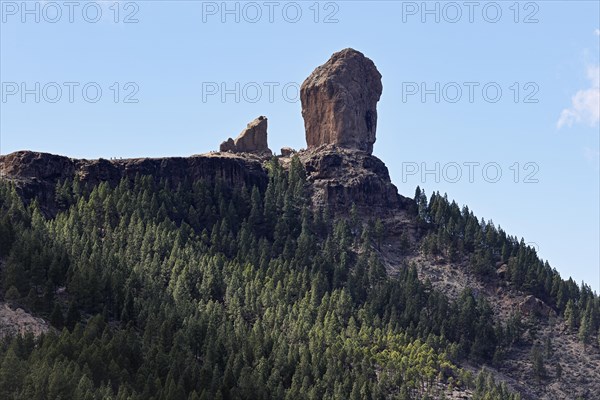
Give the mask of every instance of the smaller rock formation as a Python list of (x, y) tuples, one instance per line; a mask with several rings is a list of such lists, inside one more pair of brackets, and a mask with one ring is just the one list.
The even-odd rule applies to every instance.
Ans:
[(553, 310), (541, 300), (532, 295), (528, 295), (519, 305), (519, 309), (523, 315), (529, 316), (531, 315), (541, 317), (541, 316), (545, 317), (556, 316), (555, 310)]
[(377, 114), (376, 105), (380, 98), (382, 91), (381, 75), (372, 61), (356, 50), (348, 48), (333, 54), (327, 62), (321, 66), (317, 67), (301, 86), (300, 94), (302, 106), (302, 114), (305, 125), (307, 145), (309, 150), (325, 145), (330, 144), (345, 148), (365, 151), (371, 155), (376, 137)]
[(509, 274), (508, 265), (504, 263), (503, 262), (497, 270), (496, 273), (497, 274), (499, 278), (504, 279), (508, 278), (508, 272)]
[(281, 155), (284, 157), (288, 157), (297, 152), (292, 148), (290, 147), (282, 147), (281, 150)]
[(220, 151), (223, 152), (235, 152), (236, 148), (234, 140), (232, 138), (228, 138), (227, 140), (221, 143), (220, 147)]
[(245, 153), (249, 153), (261, 155), (271, 155), (272, 153), (268, 147), (267, 138), (267, 118), (263, 116), (260, 116), (248, 124), (246, 128), (240, 133), (238, 137), (234, 140), (230, 138), (220, 144), (220, 152)]

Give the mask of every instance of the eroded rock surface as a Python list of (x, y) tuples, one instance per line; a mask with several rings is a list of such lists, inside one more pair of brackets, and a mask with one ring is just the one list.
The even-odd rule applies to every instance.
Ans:
[(297, 152), (292, 148), (287, 146), (281, 148), (281, 155), (284, 157), (288, 157)]
[(553, 310), (541, 300), (532, 295), (528, 295), (519, 305), (519, 309), (523, 315), (527, 316), (532, 315), (540, 317), (542, 316), (546, 318), (552, 316), (556, 317), (556, 312)]
[(267, 118), (263, 116), (260, 116), (248, 124), (246, 128), (241, 132), (235, 140), (230, 138), (222, 143), (220, 144), (220, 152), (247, 153), (266, 155), (271, 155), (272, 153), (268, 147), (267, 138)]
[(0, 339), (6, 336), (23, 335), (27, 333), (32, 333), (35, 337), (48, 332), (50, 328), (47, 322), (40, 318), (35, 317), (20, 308), (12, 309), (7, 303), (0, 303)]
[(313, 72), (302, 84), (301, 91), (302, 115), (304, 119), (308, 149), (313, 149), (323, 145), (332, 144), (346, 148), (366, 151), (371, 155), (376, 138), (377, 113), (376, 105), (380, 98), (382, 91), (381, 75), (372, 61), (361, 53), (353, 49), (345, 49), (339, 52), (334, 53), (326, 63), (316, 68)]
[(328, 207), (334, 212), (347, 212), (354, 204), (366, 214), (386, 214), (395, 210), (410, 208), (413, 201), (398, 194), (397, 188), (391, 182), (387, 168), (383, 162), (376, 157), (361, 151), (340, 148), (330, 145), (321, 147), (318, 151), (300, 152), (299, 156), (306, 169), (307, 178), (312, 187), (312, 197), (313, 205), (317, 207)]

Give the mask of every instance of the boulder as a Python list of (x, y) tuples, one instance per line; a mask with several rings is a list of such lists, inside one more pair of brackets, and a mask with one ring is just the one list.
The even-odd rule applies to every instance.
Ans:
[(497, 269), (496, 274), (502, 279), (507, 279), (509, 275), (507, 274), (509, 273), (508, 266), (507, 264), (501, 264), (499, 268)]
[(301, 86), (300, 94), (308, 148), (310, 150), (327, 144), (331, 144), (346, 148), (365, 151), (371, 155), (376, 137), (377, 114), (376, 105), (380, 98), (382, 91), (381, 75), (372, 61), (356, 50), (348, 48), (333, 54), (329, 60), (321, 66), (317, 67)]
[(233, 139), (231, 138), (227, 138), (229, 139), (221, 143), (220, 147), (220, 151), (223, 152), (235, 152), (235, 143)]
[(530, 316), (545, 317), (556, 316), (555, 310), (553, 310), (541, 300), (536, 297), (532, 295), (528, 295), (519, 305), (519, 309), (523, 315)]
[(281, 155), (284, 157), (288, 157), (295, 153), (296, 152), (293, 148), (289, 147), (282, 147), (281, 150)]

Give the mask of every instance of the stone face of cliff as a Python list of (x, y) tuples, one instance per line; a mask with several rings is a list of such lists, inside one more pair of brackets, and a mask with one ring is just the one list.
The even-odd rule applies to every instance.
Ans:
[(0, 173), (3, 179), (14, 181), (18, 191), (26, 201), (37, 198), (43, 211), (51, 217), (58, 211), (54, 196), (56, 184), (67, 179), (77, 178), (83, 183), (93, 186), (105, 181), (114, 186), (124, 177), (133, 180), (136, 175), (151, 175), (157, 180), (165, 178), (175, 185), (186, 179), (193, 181), (201, 179), (211, 183), (219, 180), (232, 186), (255, 186), (265, 188), (268, 181), (266, 172), (259, 161), (250, 157), (243, 157), (232, 154), (209, 154), (189, 157), (147, 158), (116, 160), (99, 159), (95, 160), (75, 159), (51, 154), (27, 151), (20, 151), (0, 157)]
[(384, 163), (377, 158), (366, 153), (348, 150), (341, 148), (329, 147), (317, 152), (307, 152), (300, 155), (301, 160), (305, 166), (308, 178), (313, 187), (313, 203), (322, 206), (328, 206), (336, 210), (348, 209), (354, 204), (381, 211), (395, 209), (406, 206), (406, 202), (399, 196), (396, 188), (390, 181), (388, 170)]
[[(48, 217), (53, 217), (59, 210), (55, 200), (55, 186), (62, 181), (77, 178), (84, 184), (94, 186), (104, 181), (116, 186), (123, 177), (133, 180), (138, 175), (152, 175), (157, 181), (166, 178), (174, 185), (186, 179), (191, 181), (202, 180), (212, 183), (218, 180), (233, 187), (254, 186), (264, 189), (268, 181), (267, 173), (260, 158), (246, 154), (212, 153), (190, 157), (146, 158), (115, 160), (100, 159), (96, 160), (75, 159), (46, 153), (20, 151), (0, 157), (0, 171), (2, 178), (13, 181), (22, 197), (27, 201), (37, 198), (41, 208)], [(330, 145), (322, 147), (317, 151), (304, 151), (279, 157), (284, 166), (294, 156), (298, 156), (305, 167), (312, 196), (313, 205), (320, 208), (328, 206), (333, 213), (346, 213), (354, 204), (366, 214), (387, 213), (402, 209), (411, 209), (413, 201), (398, 194), (396, 187), (391, 183), (387, 167), (381, 160), (364, 152), (346, 149)]]

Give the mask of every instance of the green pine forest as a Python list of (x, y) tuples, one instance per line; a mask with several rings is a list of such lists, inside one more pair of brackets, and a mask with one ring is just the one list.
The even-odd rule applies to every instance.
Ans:
[[(418, 278), (416, 266), (409, 263), (388, 275), (378, 255), (384, 232), (381, 221), (357, 218), (355, 207), (345, 218), (310, 209), (304, 167), (296, 157), (285, 171), (275, 158), (268, 163), (269, 181), (267, 188), (227, 186), (220, 182), (188, 181), (177, 184), (147, 176), (125, 179), (113, 188), (105, 182), (92, 188), (76, 180), (59, 182), (54, 193), (61, 210), (53, 219), (44, 218), (36, 201), (24, 205), (12, 183), (0, 182), (0, 233), (1, 291), (4, 301), (50, 321), (52, 328), (48, 334), (8, 337), (0, 342), (0, 399), (175, 399), (442, 399), (453, 388), (472, 389), (474, 399), (498, 400), (522, 398), (497, 382), (483, 366), (500, 363), (508, 349), (519, 344), (526, 327), (518, 314), (503, 322), (494, 319), (491, 304), (468, 288), (454, 301)], [(599, 346), (600, 301), (588, 286), (562, 279), (533, 249), (436, 192), (429, 198), (417, 187), (415, 204), (421, 238), (414, 247), (408, 239), (401, 250), (465, 262), (482, 279), (495, 279), (497, 262), (507, 263), (509, 284), (544, 301), (565, 319), (586, 345)], [(479, 373), (460, 368), (467, 363), (481, 368)]]

